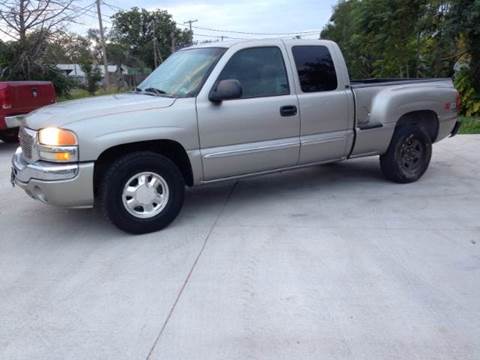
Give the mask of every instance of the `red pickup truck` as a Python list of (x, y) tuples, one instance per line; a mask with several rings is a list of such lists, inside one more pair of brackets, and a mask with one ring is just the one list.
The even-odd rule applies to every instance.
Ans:
[(11, 81), (7, 82), (0, 82), (0, 140), (7, 142), (17, 142), (19, 120), (14, 116), (19, 115), (26, 114), (40, 107), (54, 103), (56, 100), (55, 90), (52, 82), (38, 81)]

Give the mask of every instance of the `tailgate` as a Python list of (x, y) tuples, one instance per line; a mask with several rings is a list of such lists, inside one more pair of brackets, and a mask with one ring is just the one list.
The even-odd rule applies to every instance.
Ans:
[(12, 86), (10, 90), (11, 92), (12, 105), (11, 114), (21, 114), (30, 112), (43, 106), (51, 104), (55, 102), (55, 92), (52, 84), (46, 83), (34, 83), (30, 84), (16, 84)]

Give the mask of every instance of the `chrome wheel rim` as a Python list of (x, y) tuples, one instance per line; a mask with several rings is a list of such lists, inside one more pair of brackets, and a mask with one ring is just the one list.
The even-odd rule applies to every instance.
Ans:
[(163, 211), (167, 204), (169, 199), (169, 188), (165, 179), (161, 176), (153, 172), (142, 172), (131, 177), (126, 183), (123, 190), (122, 197), (123, 204), (126, 210), (132, 215), (137, 218), (147, 219), (154, 217)]

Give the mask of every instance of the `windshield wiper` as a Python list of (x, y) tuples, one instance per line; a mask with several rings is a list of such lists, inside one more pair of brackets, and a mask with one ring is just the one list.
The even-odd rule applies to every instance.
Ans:
[(145, 89), (137, 88), (136, 87), (135, 92), (140, 93), (144, 93), (157, 96), (161, 96), (163, 95), (168, 96), (166, 92), (162, 90), (155, 88), (151, 87)]
[(166, 92), (162, 90), (150, 87), (150, 88), (145, 89), (144, 92), (149, 92), (154, 93), (159, 95), (163, 95), (167, 93)]

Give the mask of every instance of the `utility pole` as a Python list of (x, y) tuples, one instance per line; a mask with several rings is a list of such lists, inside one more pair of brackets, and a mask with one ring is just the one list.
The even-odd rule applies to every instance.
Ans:
[(171, 53), (174, 53), (176, 50), (176, 39), (175, 30), (172, 30), (171, 35)]
[(156, 69), (158, 66), (158, 49), (156, 33), (156, 21), (157, 20), (153, 19), (153, 42), (154, 60), (154, 65)]
[(189, 24), (190, 33), (191, 31), (193, 34), (192, 27), (192, 23), (198, 22), (198, 20), (196, 19), (194, 20), (189, 20), (184, 22), (184, 26), (185, 24)]
[(101, 43), (103, 55), (104, 68), (105, 74), (104, 76), (105, 80), (105, 86), (107, 89), (110, 85), (110, 82), (108, 68), (108, 64), (106, 48), (105, 41), (103, 25), (101, 11), (101, 0), (96, 0), (97, 12), (99, 23), (99, 27)]
[(192, 45), (193, 43), (193, 36), (192, 23), (198, 22), (198, 20), (196, 19), (192, 20), (189, 20), (183, 23), (184, 25), (189, 24), (189, 28), (192, 38)]

